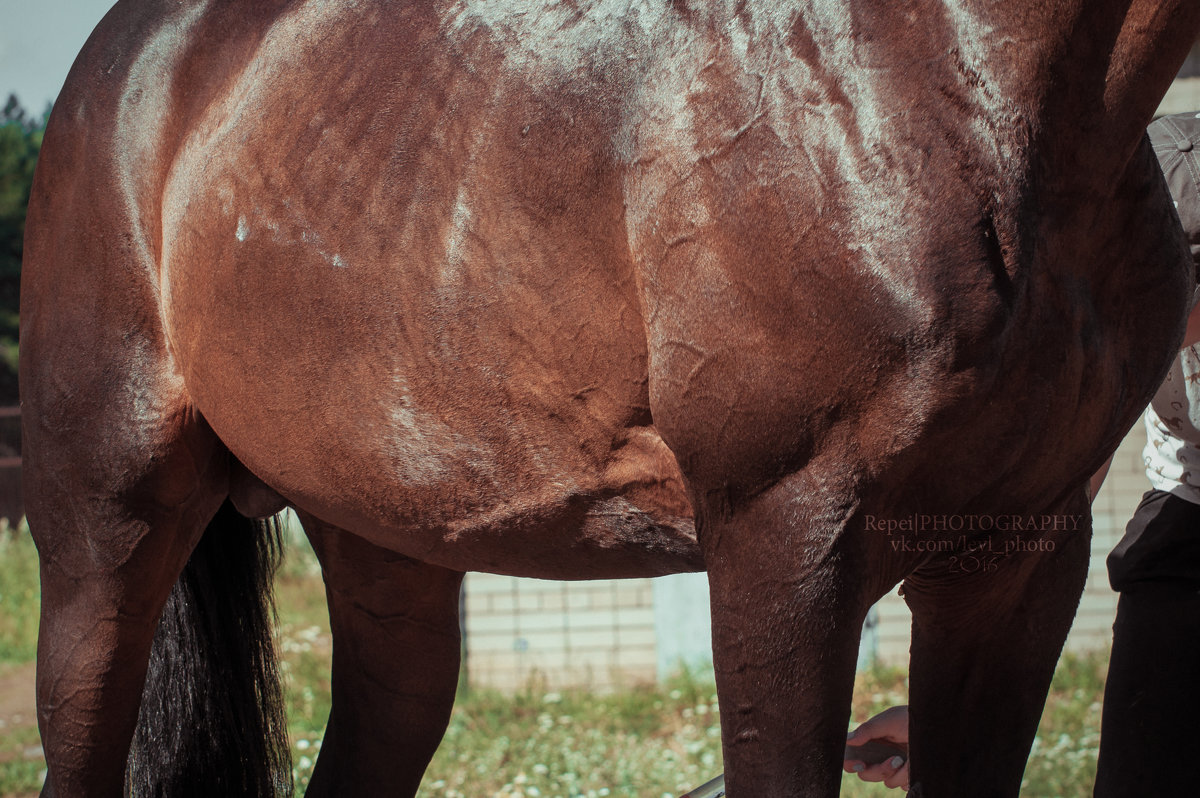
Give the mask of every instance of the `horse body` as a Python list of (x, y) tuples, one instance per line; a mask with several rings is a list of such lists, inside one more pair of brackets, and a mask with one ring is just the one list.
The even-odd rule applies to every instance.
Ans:
[(913, 775), (928, 795), (1015, 795), (1038, 714), (1086, 572), (1087, 531), (1053, 532), (1054, 552), (1003, 558), (992, 574), (953, 573), (947, 552), (899, 551), (867, 519), (927, 514), (1087, 514), (1083, 483), (1131, 423), (1171, 361), (1193, 275), (1160, 178), (1140, 131), (1200, 23), (1192, 7), (1109, 3), (1083, 20), (1079, 4), (932, 3), (811, 5), (647, 3), (462, 3), (118, 3), (80, 57), (51, 121), (30, 213), (22, 313), (22, 380), (31, 524), (44, 560), (39, 692), (51, 794), (109, 795), (118, 787), (155, 616), (194, 545), (226, 497), (249, 515), (295, 506), (323, 562), (335, 635), (334, 710), (310, 794), (414, 790), (454, 697), (457, 582), (466, 569), (570, 579), (708, 569), (731, 795), (833, 795), (859, 626), (869, 605), (904, 577), (913, 611)]

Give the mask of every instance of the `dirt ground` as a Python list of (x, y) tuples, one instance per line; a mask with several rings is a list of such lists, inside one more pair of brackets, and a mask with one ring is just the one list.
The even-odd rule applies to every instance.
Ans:
[[(0, 772), (17, 762), (40, 763), (42, 756), (42, 750), (38, 741), (34, 688), (35, 682), (35, 662), (14, 666), (0, 666)], [(4, 798), (35, 798), (36, 792), (11, 791), (11, 787), (0, 783), (0, 794)]]

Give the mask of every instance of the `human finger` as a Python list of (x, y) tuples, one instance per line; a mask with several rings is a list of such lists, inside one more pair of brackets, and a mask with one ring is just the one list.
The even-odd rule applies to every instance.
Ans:
[(909, 774), (907, 761), (902, 757), (897, 755), (885, 762), (867, 767), (857, 774), (860, 779), (867, 782), (881, 783), (890, 788), (901, 788), (907, 791), (909, 787)]
[(900, 788), (907, 791), (909, 788), (909, 764), (907, 760), (903, 759), (899, 756), (894, 756), (887, 764), (892, 767), (899, 765), (890, 776), (884, 778), (883, 783), (890, 788)]

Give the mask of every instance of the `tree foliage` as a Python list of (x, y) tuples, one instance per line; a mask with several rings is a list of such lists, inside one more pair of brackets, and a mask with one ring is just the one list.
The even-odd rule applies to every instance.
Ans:
[(16, 378), (18, 337), (19, 287), (26, 211), (36, 163), (40, 149), (48, 111), (40, 118), (31, 117), (20, 104), (15, 95), (10, 95), (0, 114), (0, 404), (14, 404), (17, 400), (17, 382)]

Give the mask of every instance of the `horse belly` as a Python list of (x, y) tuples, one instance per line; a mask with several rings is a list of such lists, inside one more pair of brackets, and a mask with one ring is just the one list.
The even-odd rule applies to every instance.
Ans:
[[(325, 314), (337, 293), (319, 290), (308, 305), (230, 319), (226, 301), (185, 313), (171, 336), (187, 354), (180, 359), (191, 399), (235, 456), (261, 481), (300, 508), (408, 555), (454, 567), (536, 575), (657, 571), (698, 567), (688, 501), (676, 461), (650, 421), (637, 341), (625, 340), (609, 315), (630, 314), (629, 308), (564, 308), (562, 318), (514, 307), (504, 316), (529, 324), (485, 332), (502, 321), (478, 307), (475, 320), (455, 314), (422, 330), (402, 329), (404, 314), (372, 314), (369, 322), (343, 310)], [(253, 305), (305, 303), (299, 294), (261, 284)], [(448, 339), (418, 333), (441, 329), (455, 331)], [(544, 342), (531, 341), (542, 324), (549, 326)], [(416, 304), (414, 313), (439, 313)]]

